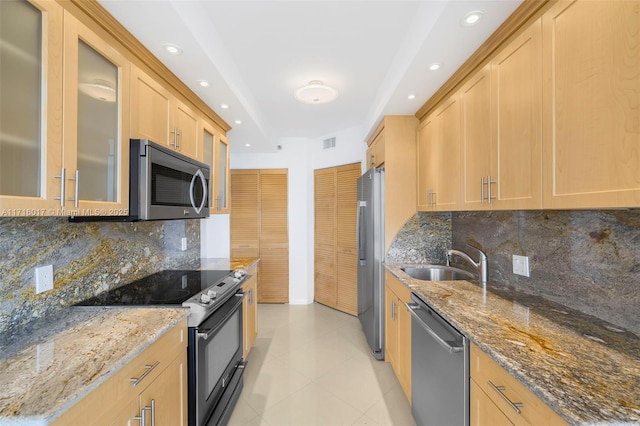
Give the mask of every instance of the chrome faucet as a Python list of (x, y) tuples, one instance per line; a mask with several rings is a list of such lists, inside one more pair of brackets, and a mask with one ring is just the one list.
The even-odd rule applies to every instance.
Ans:
[(479, 249), (473, 246), (469, 246), (477, 251), (479, 256), (479, 261), (475, 262), (469, 255), (461, 251), (453, 249), (448, 249), (446, 252), (446, 256), (447, 260), (446, 262), (447, 266), (451, 266), (451, 256), (456, 255), (460, 257), (466, 261), (473, 266), (476, 270), (479, 276), (479, 280), (482, 285), (486, 285), (487, 281), (488, 272), (487, 271), (487, 257), (485, 253)]

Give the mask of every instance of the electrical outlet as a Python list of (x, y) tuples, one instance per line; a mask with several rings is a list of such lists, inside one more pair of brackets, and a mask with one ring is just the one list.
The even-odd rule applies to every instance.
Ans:
[(187, 249), (187, 238), (185, 237), (184, 236), (181, 240), (181, 249), (182, 251), (186, 251)]
[(529, 277), (530, 275), (529, 264), (529, 260), (527, 256), (512, 255), (513, 273), (519, 275)]
[(35, 268), (36, 295), (37, 294), (48, 291), (53, 289), (53, 265), (48, 265), (44, 266)]

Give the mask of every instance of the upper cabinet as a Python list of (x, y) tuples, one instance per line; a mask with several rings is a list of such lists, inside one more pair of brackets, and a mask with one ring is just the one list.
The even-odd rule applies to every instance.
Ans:
[(128, 210), (129, 162), (129, 63), (126, 58), (69, 13), (65, 11), (64, 20), (65, 31), (64, 42), (64, 55), (63, 162), (59, 177), (65, 183), (61, 186), (64, 196), (60, 206), (69, 209), (80, 209), (78, 215), (106, 214), (111, 215), (126, 215)]
[(587, 208), (640, 207), (640, 51), (640, 12), (637, 1), (604, 2), (578, 1), (561, 1), (554, 5), (543, 17), (544, 79), (544, 171), (543, 176), (544, 208)]
[(62, 166), (62, 130), (63, 8), (55, 2), (34, 0), (35, 1), (0, 1), (0, 215), (5, 216), (40, 216), (54, 214), (60, 207), (60, 201), (53, 199), (60, 196), (60, 180), (55, 178)]
[(178, 152), (196, 159), (203, 159), (203, 153), (198, 151), (198, 147), (201, 143), (199, 136), (199, 117), (195, 111), (172, 94), (169, 90), (138, 68), (133, 66), (132, 75), (131, 108), (131, 119), (132, 123), (131, 138), (138, 139), (148, 139), (166, 146)]
[(437, 211), (444, 211), (459, 210), (461, 205), (460, 187), (462, 171), (461, 166), (461, 113), (459, 96), (455, 94), (449, 98), (433, 113), (425, 119), (418, 129), (417, 163), (418, 171), (417, 190), (418, 210)]
[(381, 167), (385, 160), (385, 139), (384, 132), (380, 132), (374, 139), (370, 140), (370, 144), (366, 152), (367, 168), (377, 167)]
[(495, 59), (481, 69), (459, 90), (462, 107), (463, 195), (463, 205), (466, 210), (503, 209), (533, 209), (542, 207), (541, 181), (542, 113), (541, 27), (539, 19), (504, 47)]
[(220, 135), (215, 144), (215, 152), (216, 166), (212, 207), (212, 211), (215, 213), (229, 213), (230, 169), (230, 157), (229, 142), (225, 136)]
[(201, 147), (198, 152), (202, 152), (202, 161), (210, 167), (211, 174), (209, 182), (209, 190), (210, 210), (211, 214), (220, 214), (229, 212), (230, 173), (229, 166), (229, 145), (228, 140), (207, 121), (201, 121)]

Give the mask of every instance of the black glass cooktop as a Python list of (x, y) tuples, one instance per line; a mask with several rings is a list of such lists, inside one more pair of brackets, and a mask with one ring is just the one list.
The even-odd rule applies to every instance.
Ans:
[(111, 290), (80, 302), (75, 306), (130, 306), (153, 305), (181, 305), (183, 301), (217, 283), (230, 274), (232, 270), (204, 270), (200, 271), (186, 270), (164, 270)]

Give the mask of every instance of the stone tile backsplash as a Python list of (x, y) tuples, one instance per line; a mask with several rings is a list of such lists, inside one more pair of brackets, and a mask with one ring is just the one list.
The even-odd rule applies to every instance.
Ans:
[[(100, 292), (108, 290), (162, 269), (177, 268), (185, 264), (200, 261), (200, 220), (153, 221), (127, 223), (117, 222), (69, 223), (66, 218), (0, 218), (0, 332), (61, 309)], [(54, 270), (54, 290), (35, 295), (34, 268), (52, 263)], [(181, 239), (187, 237), (187, 251), (181, 251)]]
[[(444, 263), (444, 256), (437, 258), (443, 244), (466, 251), (466, 244), (477, 246), (487, 253), (489, 264), (489, 285), (542, 297), (599, 318), (640, 335), (640, 232), (640, 209), (627, 210), (454, 212), (450, 214), (450, 227), (443, 226), (443, 213), (417, 213), (398, 235), (387, 255), (387, 262), (414, 262), (413, 258), (430, 263)], [(512, 274), (512, 254), (529, 256), (530, 278)], [(429, 253), (429, 255), (401, 256), (397, 253)]]

